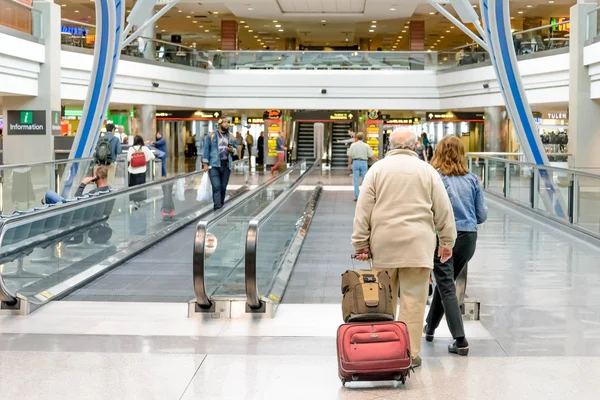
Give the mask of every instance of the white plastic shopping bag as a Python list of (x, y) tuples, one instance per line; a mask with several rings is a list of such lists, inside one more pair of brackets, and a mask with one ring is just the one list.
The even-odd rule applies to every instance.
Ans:
[(212, 197), (212, 189), (211, 185), (210, 180), (207, 173), (205, 173), (202, 177), (200, 185), (197, 192), (197, 196), (196, 200), (200, 202), (206, 202), (211, 201)]
[(185, 179), (179, 179), (176, 184), (176, 190), (175, 197), (177, 201), (185, 201)]

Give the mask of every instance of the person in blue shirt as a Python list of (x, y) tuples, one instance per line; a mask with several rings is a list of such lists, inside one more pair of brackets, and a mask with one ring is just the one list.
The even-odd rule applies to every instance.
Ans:
[(469, 172), (466, 165), (465, 150), (461, 140), (454, 136), (449, 136), (442, 139), (436, 147), (431, 165), (437, 170), (441, 177), (452, 205), (457, 232), (457, 237), (452, 256), (447, 262), (442, 262), (437, 255), (437, 249), (434, 255), (434, 274), (436, 282), (436, 287), (424, 330), (426, 340), (430, 342), (434, 339), (435, 330), (439, 325), (445, 312), (448, 326), (455, 342), (448, 346), (448, 352), (465, 356), (469, 353), (469, 345), (465, 335), (462, 317), (456, 293), (455, 281), (475, 253), (477, 237), (477, 225), (484, 223), (487, 219), (488, 212), (481, 185), (477, 176)]
[(218, 125), (217, 132), (206, 135), (204, 142), (202, 159), (203, 165), (203, 170), (209, 174), (212, 187), (213, 195), (214, 211), (223, 207), (224, 203), (232, 165), (232, 155), (236, 153), (238, 145), (235, 139), (229, 132), (229, 121), (225, 118), (218, 121)]
[(285, 152), (287, 148), (284, 144), (284, 139), (279, 135), (276, 140), (276, 148), (278, 160), (276, 164), (272, 167), (271, 172), (272, 177), (281, 165), (285, 164)]
[[(119, 138), (115, 136), (114, 132), (116, 127), (112, 122), (107, 122), (106, 127), (106, 132), (102, 137), (109, 141), (111, 152), (111, 158), (110, 163), (102, 164), (100, 165), (105, 165), (107, 167), (108, 173), (107, 179), (110, 185), (114, 185), (115, 175), (116, 177), (117, 159), (118, 155), (122, 154), (122, 147)], [(96, 148), (100, 145), (101, 141), (99, 141)]]
[(161, 152), (159, 157), (161, 161), (161, 169), (162, 177), (167, 177), (167, 169), (166, 165), (167, 151), (167, 143), (161, 132), (157, 132), (156, 137), (156, 141), (152, 144), (155, 148)]

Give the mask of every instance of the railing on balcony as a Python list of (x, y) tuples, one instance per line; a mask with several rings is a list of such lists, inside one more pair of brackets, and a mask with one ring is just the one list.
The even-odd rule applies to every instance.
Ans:
[[(160, 62), (165, 62), (205, 69), (253, 69), (322, 70), (445, 70), (466, 65), (489, 62), (489, 54), (475, 44), (469, 44), (449, 50), (437, 51), (431, 50), (419, 52), (399, 51), (278, 51), (271, 50), (263, 51), (227, 51), (213, 50), (207, 51), (166, 41), (142, 37), (135, 40), (123, 49), (122, 54), (134, 57), (154, 59)], [(522, 56), (569, 47), (569, 20), (513, 33), (513, 43), (518, 56)], [(76, 47), (93, 48), (95, 40), (95, 25), (68, 20), (63, 20), (63, 44)]]
[(31, 35), (39, 39), (42, 39), (42, 16), (40, 11), (33, 9), (31, 0), (0, 0), (0, 25), (17, 31)]

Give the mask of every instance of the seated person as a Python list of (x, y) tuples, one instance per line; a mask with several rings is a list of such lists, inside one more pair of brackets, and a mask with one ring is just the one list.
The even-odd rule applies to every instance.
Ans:
[[(106, 166), (95, 166), (93, 177), (85, 177), (75, 193), (75, 197), (82, 196), (87, 185), (94, 183), (96, 184), (96, 188), (88, 192), (90, 194), (98, 192), (109, 191), (110, 189), (107, 179), (108, 171)], [(54, 191), (49, 191), (45, 193), (44, 204), (54, 204), (64, 202), (64, 198)]]

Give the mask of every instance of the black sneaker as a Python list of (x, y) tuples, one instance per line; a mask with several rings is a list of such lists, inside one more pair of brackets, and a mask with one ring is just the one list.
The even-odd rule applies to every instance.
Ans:
[(425, 334), (425, 340), (428, 342), (432, 342), (434, 339), (434, 332), (432, 332), (428, 331), (428, 327), (426, 324), (423, 329), (423, 333)]
[(457, 354), (461, 356), (467, 356), (469, 352), (469, 347), (458, 347), (456, 346), (456, 342), (454, 342), (454, 343), (448, 346), (448, 352), (453, 354)]

